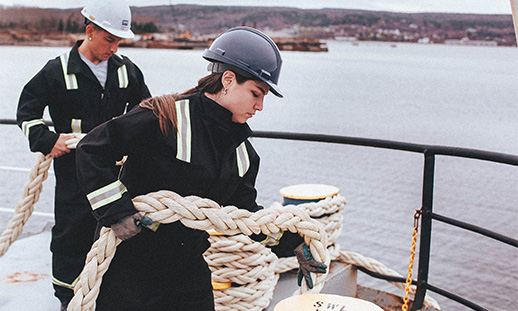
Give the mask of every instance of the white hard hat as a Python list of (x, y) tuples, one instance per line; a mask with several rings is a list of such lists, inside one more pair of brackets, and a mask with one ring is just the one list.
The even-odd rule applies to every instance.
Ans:
[(131, 24), (131, 12), (129, 6), (122, 0), (91, 0), (83, 9), (81, 12), (83, 16), (106, 31), (115, 36), (129, 39), (134, 37), (134, 33), (130, 30)]

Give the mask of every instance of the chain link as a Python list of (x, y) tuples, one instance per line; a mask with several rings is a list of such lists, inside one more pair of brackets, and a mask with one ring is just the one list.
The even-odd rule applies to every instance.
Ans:
[(414, 227), (413, 231), (411, 247), (409, 265), (407, 275), (405, 291), (405, 295), (403, 299), (404, 304), (402, 306), (402, 311), (407, 311), (408, 307), (410, 288), (412, 281), (413, 268), (414, 264), (415, 253), (417, 242), (417, 238), (419, 222), (419, 219), (422, 213), (422, 210), (417, 210), (414, 216)]

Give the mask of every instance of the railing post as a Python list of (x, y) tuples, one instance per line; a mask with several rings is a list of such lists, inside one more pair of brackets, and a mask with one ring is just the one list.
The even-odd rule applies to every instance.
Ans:
[(426, 294), (429, 270), (430, 251), (431, 243), (432, 216), (433, 200), (434, 180), (435, 154), (427, 150), (424, 150), (424, 167), (423, 182), (422, 205), (421, 228), (419, 253), (418, 274), (418, 283), (415, 298), (410, 310), (413, 311), (422, 309), (424, 298)]

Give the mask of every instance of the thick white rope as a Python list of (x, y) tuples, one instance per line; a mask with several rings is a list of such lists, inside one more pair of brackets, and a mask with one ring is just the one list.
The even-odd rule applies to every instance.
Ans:
[(32, 169), (30, 173), (30, 178), (24, 187), (22, 199), (18, 202), (13, 216), (8, 223), (7, 228), (5, 229), (0, 237), (0, 258), (4, 255), (15, 240), (19, 237), (23, 230), (23, 227), (34, 211), (34, 205), (38, 200), (43, 187), (42, 182), (48, 178), (48, 171), (52, 162), (52, 157), (48, 155), (46, 156), (39, 154), (37, 164)]
[[(306, 203), (297, 205), (297, 207), (306, 210), (312, 218), (316, 218), (323, 225), (328, 236), (328, 245), (326, 245), (330, 254), (332, 260), (338, 257), (338, 254), (340, 247), (336, 242), (341, 233), (343, 220), (342, 211), (346, 203), (346, 199), (339, 195), (328, 197), (317, 202)], [(278, 260), (276, 271), (278, 273), (283, 273), (298, 268), (298, 263), (295, 257), (285, 257)], [(279, 203), (275, 203), (271, 206), (283, 206)]]
[[(330, 253), (331, 260), (337, 259), (345, 263), (363, 267), (371, 271), (389, 275), (401, 277), (401, 275), (373, 259), (351, 252), (339, 251), (339, 245), (334, 243), (341, 231), (342, 218), (341, 213), (346, 200), (339, 196), (335, 196), (316, 203), (299, 204), (313, 217), (320, 217), (324, 215), (328, 215), (329, 220), (323, 218), (319, 219), (324, 225), (329, 238), (327, 247)], [(45, 156), (40, 154), (37, 163), (31, 171), (29, 180), (24, 189), (22, 199), (18, 202), (14, 215), (0, 237), (0, 257), (4, 255), (12, 244), (23, 231), (23, 227), (34, 210), (34, 205), (38, 200), (43, 187), (42, 183), (47, 178), (52, 159), (49, 155)], [(95, 273), (86, 273), (92, 275), (98, 274), (104, 275), (114, 254), (115, 248), (120, 242), (115, 239), (113, 233), (108, 232), (93, 245), (92, 250), (97, 249), (96, 254), (100, 259), (104, 254), (106, 258)], [(295, 257), (279, 259), (276, 264), (272, 264), (275, 268), (275, 284), (280, 273), (298, 268), (298, 264)], [(79, 141), (86, 134), (72, 134), (76, 137), (66, 142), (69, 149), (74, 149)], [(224, 291), (229, 294), (233, 293), (239, 296), (244, 296), (236, 292), (243, 291), (250, 293), (252, 290), (249, 285)], [(98, 294), (99, 286), (97, 289), (88, 293), (83, 300), (92, 302), (88, 306), (92, 307)], [(440, 309), (438, 303), (427, 295), (424, 300), (427, 305)], [(217, 291), (216, 301), (220, 300), (222, 304), (228, 300), (228, 295), (217, 297), (222, 291)], [(237, 226), (246, 234), (252, 234), (244, 224), (239, 222)], [(396, 286), (404, 289), (404, 283), (390, 282)], [(265, 234), (270, 230), (268, 224), (264, 224), (261, 228), (266, 230)], [(157, 219), (168, 216), (155, 212)], [(217, 281), (220, 272), (213, 271)], [(411, 286), (411, 294), (415, 294), (415, 286)], [(272, 206), (280, 209), (280, 204)], [(239, 211), (231, 211), (235, 214), (239, 214)], [(91, 261), (92, 257), (88, 257), (87, 262)], [(248, 305), (244, 310), (251, 310)], [(259, 288), (257, 284), (251, 288)], [(337, 200), (343, 200), (343, 202), (336, 202)], [(189, 222), (189, 218), (184, 221)], [(331, 199), (335, 202), (330, 203)]]
[[(321, 224), (311, 218), (305, 211), (295, 207), (270, 208), (261, 210), (254, 213), (232, 206), (221, 207), (214, 201), (193, 196), (183, 198), (172, 191), (160, 191), (134, 198), (133, 202), (137, 210), (154, 221), (162, 223), (170, 223), (178, 221), (190, 228), (201, 230), (212, 230), (229, 235), (243, 233), (247, 235), (263, 233), (267, 235), (273, 233), (279, 232), (279, 230), (297, 232), (303, 236), (315, 260), (329, 265), (330, 257), (325, 245), (327, 245), (327, 235)], [(99, 293), (102, 278), (115, 254), (116, 246), (121, 242), (109, 228), (103, 228), (99, 240), (95, 242), (91, 250), (88, 254), (84, 270), (74, 290), (75, 294), (69, 305), (68, 310), (91, 310)], [(320, 292), (325, 283), (327, 274), (311, 275), (316, 282), (312, 290), (304, 286), (300, 287), (299, 294)], [(248, 284), (235, 293), (243, 296), (248, 296), (253, 289)], [(243, 293), (242, 290), (248, 290), (250, 293)]]
[[(338, 256), (337, 260), (347, 264), (349, 264), (360, 267), (364, 267), (370, 271), (390, 276), (399, 277), (404, 277), (397, 272), (385, 266), (385, 265), (374, 259), (366, 257), (358, 253), (346, 251), (341, 251)], [(439, 310), (441, 309), (437, 301), (426, 294), (424, 302), (427, 307), (433, 307)], [(406, 285), (405, 283), (393, 282), (388, 282), (404, 290)], [(416, 290), (416, 286), (411, 284), (410, 289), (410, 295), (415, 296)]]
[(275, 271), (275, 266), (278, 261), (277, 257), (270, 250), (259, 243), (242, 234), (230, 236), (211, 235), (210, 239), (211, 245), (204, 256), (212, 273), (212, 281), (225, 284), (232, 283), (232, 287), (214, 290), (215, 305), (217, 311), (232, 310), (260, 311), (268, 307), (273, 296), (273, 291), (276, 286), (279, 276)]
[[(23, 228), (27, 221), (34, 211), (34, 205), (39, 199), (40, 194), (43, 188), (43, 182), (48, 178), (48, 171), (51, 165), (53, 158), (49, 155), (45, 156), (39, 153), (36, 165), (31, 169), (29, 180), (24, 188), (22, 199), (18, 202), (13, 216), (8, 223), (7, 228), (5, 229), (0, 237), (0, 258), (4, 255), (12, 244), (20, 235), (23, 231)], [(77, 133), (73, 133), (68, 135), (74, 135), (74, 138), (67, 140), (66, 142), (68, 149), (75, 149), (78, 142), (87, 134)]]

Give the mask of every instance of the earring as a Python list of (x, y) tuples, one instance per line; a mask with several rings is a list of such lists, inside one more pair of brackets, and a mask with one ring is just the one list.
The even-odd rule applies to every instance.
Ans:
[(90, 36), (89, 38), (90, 42), (92, 39)]
[(223, 95), (226, 95), (227, 93), (227, 89), (226, 87), (223, 91)]

